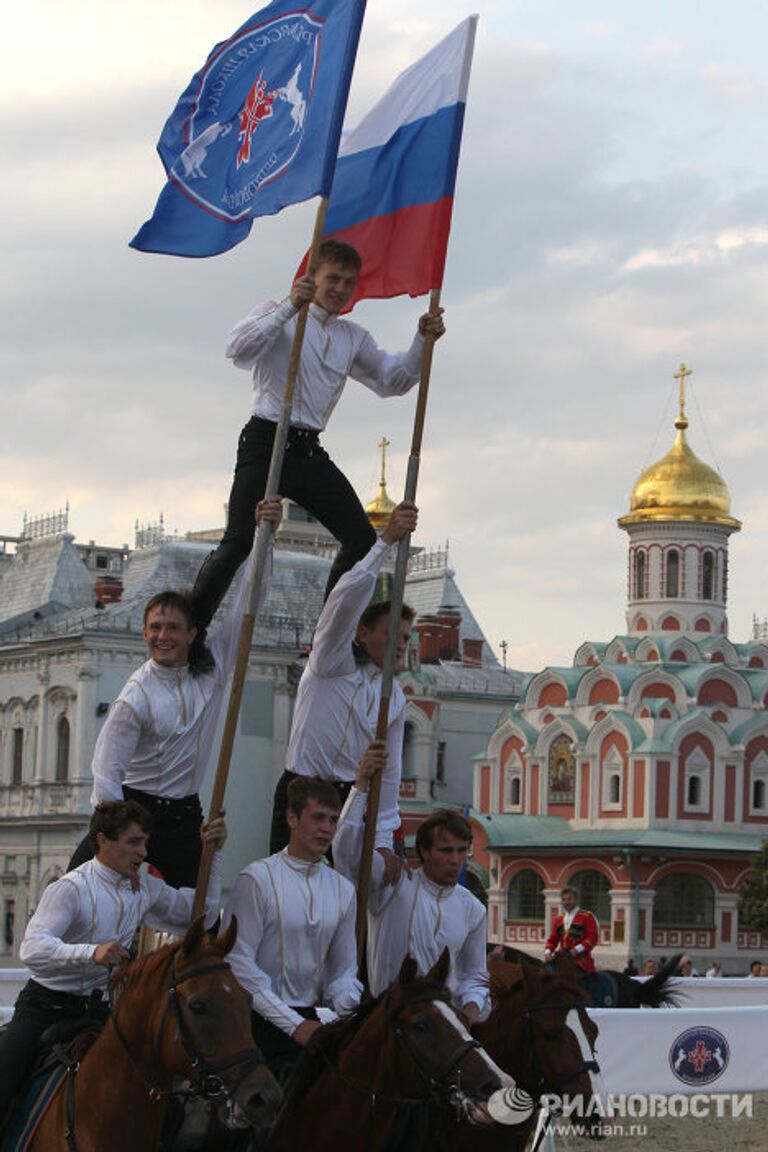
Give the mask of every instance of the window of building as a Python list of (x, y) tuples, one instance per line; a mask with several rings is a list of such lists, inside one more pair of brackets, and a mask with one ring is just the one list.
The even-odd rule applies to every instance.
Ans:
[(414, 741), (415, 727), (411, 721), (406, 721), (404, 728), (404, 737), (402, 759), (402, 774), (403, 778), (410, 778), (414, 777), (416, 773), (415, 754), (415, 739)]
[(766, 815), (768, 788), (768, 754), (762, 749), (752, 761), (750, 768), (750, 815)]
[(595, 870), (582, 870), (567, 879), (567, 883), (575, 888), (579, 896), (579, 904), (583, 909), (593, 912), (597, 919), (604, 924), (610, 924), (611, 920), (610, 909), (610, 885), (608, 880), (602, 873)]
[(69, 772), (70, 738), (70, 726), (67, 718), (63, 716), (58, 720), (57, 731), (56, 762), (55, 775), (56, 782), (64, 782), (68, 780)]
[(517, 753), (512, 753), (509, 761), (504, 766), (504, 811), (520, 811), (522, 806), (522, 763)]
[(702, 599), (711, 601), (714, 597), (714, 555), (710, 550), (703, 553), (702, 568)]
[(680, 928), (689, 927), (714, 928), (714, 891), (712, 885), (703, 877), (693, 873), (680, 872), (666, 876), (658, 884), (654, 895), (653, 920), (655, 926)]
[(672, 598), (678, 597), (679, 593), (680, 559), (679, 552), (675, 549), (670, 549), (666, 554), (666, 596)]
[(507, 906), (506, 919), (512, 921), (530, 921), (543, 923), (545, 918), (544, 884), (542, 878), (534, 871), (530, 869), (519, 871), (510, 881), (507, 891)]
[(603, 764), (602, 808), (607, 809), (620, 809), (622, 804), (623, 760), (617, 748), (613, 747), (608, 753)]
[(637, 552), (635, 555), (635, 599), (641, 599), (646, 597), (646, 556), (644, 552)]
[(437, 745), (436, 762), (436, 779), (438, 783), (445, 783), (446, 741), (439, 741)]
[(13, 951), (14, 939), (15, 913), (15, 901), (12, 899), (6, 899), (4, 903), (4, 951), (9, 953)]
[(12, 772), (11, 783), (17, 785), (22, 782), (23, 766), (23, 756), (24, 730), (20, 727), (14, 727), (12, 731)]
[(710, 767), (708, 759), (702, 750), (697, 747), (686, 760), (684, 771), (684, 810), (706, 812), (709, 807), (709, 793)]

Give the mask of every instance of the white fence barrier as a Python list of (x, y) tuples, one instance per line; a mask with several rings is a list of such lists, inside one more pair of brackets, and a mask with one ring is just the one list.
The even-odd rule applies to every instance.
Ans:
[(589, 1010), (599, 1029), (597, 1052), (606, 1091), (612, 1095), (726, 1093), (768, 1090), (768, 1006), (661, 1009), (652, 1010), (604, 1009)]

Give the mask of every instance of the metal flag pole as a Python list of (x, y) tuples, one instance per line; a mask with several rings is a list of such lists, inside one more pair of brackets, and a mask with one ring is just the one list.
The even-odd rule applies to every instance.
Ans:
[[(209, 810), (209, 819), (215, 818), (222, 809), (246, 677), (257, 604), (264, 575), (272, 527), (264, 522), (257, 527), (254, 570), (247, 593), (246, 608), (241, 627), (229, 701)], [(270, 500), (277, 496), (291, 416), (294, 390), (299, 368), (309, 306), (305, 304), (299, 309), (279, 419), (277, 423), (264, 498)], [(198, 874), (192, 919), (204, 912), (214, 848), (210, 843), (204, 843)], [(328, 206), (328, 197), (322, 197), (318, 205), (307, 272), (314, 275)]]
[[(394, 673), (394, 657), (400, 623), (409, 551), (410, 533), (399, 541), (391, 595), (387, 646), (383, 665), (380, 704), (378, 712), (375, 739), (386, 741)], [(381, 785), (381, 777), (378, 771), (370, 781), (358, 886), (356, 931), (359, 961), (362, 956), (365, 938), (368, 897)], [(419, 386), (411, 445), (406, 477), (404, 500), (415, 501), (434, 346), (436, 337), (433, 333), (427, 331), (422, 355)], [(429, 312), (436, 312), (440, 304), (440, 289), (435, 289), (430, 293)]]

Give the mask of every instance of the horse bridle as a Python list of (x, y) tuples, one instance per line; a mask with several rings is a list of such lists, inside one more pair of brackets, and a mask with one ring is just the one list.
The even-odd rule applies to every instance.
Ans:
[(144, 1083), (152, 1102), (158, 1102), (165, 1096), (201, 1097), (208, 1100), (220, 1100), (229, 1093), (219, 1074), (242, 1064), (252, 1062), (264, 1063), (264, 1057), (260, 1049), (255, 1045), (213, 1062), (206, 1060), (197, 1050), (181, 1009), (177, 990), (180, 985), (195, 977), (218, 971), (232, 971), (226, 962), (203, 965), (191, 969), (179, 976), (175, 972), (175, 958), (168, 971), (167, 1001), (153, 1045), (155, 1053), (159, 1054), (160, 1042), (169, 1013), (173, 1012), (181, 1043), (192, 1067), (193, 1073), (193, 1087), (189, 1089), (161, 1089), (151, 1083), (142, 1073), (119, 1027), (116, 1008), (111, 1014), (109, 1021), (135, 1075)]
[[(553, 1003), (544, 1003), (529, 1006), (523, 1009), (524, 1033), (531, 1054), (534, 1074), (537, 1080), (537, 1095), (547, 1092), (557, 1092), (585, 1072), (600, 1073), (600, 1068), (596, 1059), (583, 1060), (573, 1068), (553, 1078), (545, 1077), (537, 1051), (533, 1030), (532, 1015), (538, 1011), (563, 1011), (566, 1015), (571, 1011), (577, 1011), (581, 1020), (585, 1009), (584, 1005)], [(559, 1034), (567, 1025), (565, 1018), (562, 1027), (556, 1030)]]
[(403, 1026), (398, 1020), (402, 1012), (415, 1003), (440, 1002), (449, 1003), (448, 996), (425, 993), (410, 998), (390, 1016), (395, 1022), (394, 1032), (397, 1040), (411, 1060), (418, 1075), (426, 1084), (429, 1090), (425, 1097), (403, 1097), (383, 1095), (345, 1075), (326, 1053), (321, 1053), (326, 1063), (345, 1086), (368, 1098), (372, 1110), (378, 1102), (402, 1106), (422, 1105), (430, 1100), (437, 1100), (446, 1097), (450, 1100), (457, 1093), (457, 1086), (445, 1083), (448, 1076), (459, 1066), (469, 1053), (481, 1047), (480, 1042), (472, 1038), (464, 1041), (448, 1059), (434, 1071), (424, 1066), (419, 1054), (410, 1042)]

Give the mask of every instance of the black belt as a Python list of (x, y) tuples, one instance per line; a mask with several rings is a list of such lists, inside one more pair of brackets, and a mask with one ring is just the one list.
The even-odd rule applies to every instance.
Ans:
[[(320, 430), (301, 427), (296, 425), (290, 425), (287, 437), (287, 442), (296, 446), (311, 447), (317, 445), (320, 435)], [(278, 425), (274, 422), (254, 415), (250, 423), (274, 435)]]
[(25, 991), (33, 992), (36, 997), (45, 1001), (51, 1008), (84, 1015), (97, 1008), (104, 1002), (103, 993), (99, 990), (94, 990), (88, 997), (49, 988), (33, 979), (29, 979), (25, 987)]
[(123, 784), (124, 799), (138, 802), (152, 814), (176, 816), (193, 814), (198, 815), (202, 812), (198, 794), (194, 794), (181, 798), (169, 798), (151, 794)]

